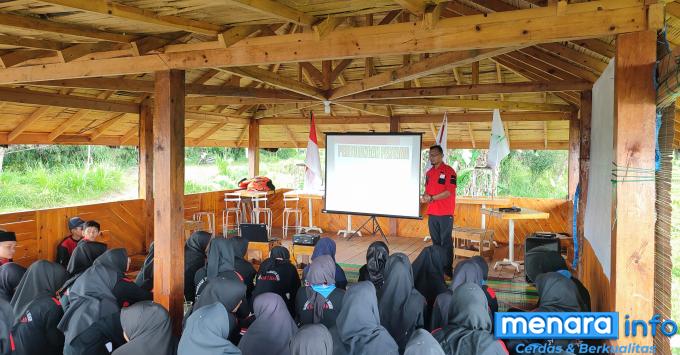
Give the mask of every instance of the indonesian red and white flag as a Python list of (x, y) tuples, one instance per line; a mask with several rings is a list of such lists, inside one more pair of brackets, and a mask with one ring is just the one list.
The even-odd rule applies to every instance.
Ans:
[(321, 171), (321, 166), (318, 143), (314, 115), (312, 112), (311, 117), (310, 130), (308, 144), (306, 150), (305, 169), (304, 190), (311, 191), (317, 191), (322, 189), (323, 181)]
[[(448, 123), (447, 114), (445, 111), (442, 123), (436, 137), (435, 144), (441, 146), (443, 153), (443, 157), (442, 161), (446, 164), (447, 150)], [(428, 171), (432, 166), (428, 158), (425, 171)]]

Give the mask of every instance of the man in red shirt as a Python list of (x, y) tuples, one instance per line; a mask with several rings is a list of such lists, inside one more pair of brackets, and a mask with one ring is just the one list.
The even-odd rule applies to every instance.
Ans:
[(60, 264), (66, 268), (69, 262), (71, 256), (78, 243), (83, 237), (83, 226), (85, 222), (79, 217), (74, 217), (68, 220), (68, 227), (71, 233), (61, 241), (57, 247), (57, 251), (56, 262)]
[(0, 228), (0, 265), (11, 262), (13, 258), (16, 251), (16, 247), (17, 243), (16, 240), (16, 236), (14, 232), (5, 231)]
[(457, 175), (454, 169), (443, 162), (443, 151), (440, 145), (435, 145), (429, 148), (429, 159), (433, 167), (427, 171), (426, 176), (425, 192), (421, 197), (421, 202), (429, 204), (427, 210), (429, 231), (433, 244), (441, 246), (445, 249), (447, 257), (447, 262), (444, 271), (447, 276), (452, 277), (453, 249), (452, 234), (453, 220), (457, 182)]

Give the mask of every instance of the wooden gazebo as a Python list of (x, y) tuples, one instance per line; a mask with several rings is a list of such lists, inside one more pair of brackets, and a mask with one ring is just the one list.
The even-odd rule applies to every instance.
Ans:
[[(657, 32), (667, 19), (669, 43), (680, 43), (680, 4), (645, 0), (456, 0), (452, 1), (398, 0), (353, 1), (189, 0), (166, 1), (152, 0), (16, 0), (0, 2), (0, 144), (78, 144), (140, 147), (140, 212), (146, 217), (145, 234), (155, 241), (156, 300), (168, 307), (173, 315), (182, 314), (182, 275), (175, 272), (183, 263), (184, 146), (248, 147), (250, 175), (258, 174), (258, 148), (304, 147), (307, 141), (310, 111), (315, 113), (321, 143), (324, 132), (411, 131), (424, 133), (424, 145), (431, 144), (444, 112), (449, 113), (448, 148), (488, 148), (492, 109), (500, 109), (512, 149), (560, 149), (569, 151), (569, 194), (572, 198), (580, 180), (582, 211), (585, 207), (589, 161), (592, 86), (614, 57), (616, 76), (615, 162), (638, 168), (654, 168), (656, 94), (652, 72), (657, 58)], [(616, 186), (611, 279), (605, 277), (586, 240), (578, 273), (592, 292), (598, 311), (613, 310), (644, 320), (655, 312), (655, 182)], [(639, 338), (636, 343), (651, 343), (651, 338)]]

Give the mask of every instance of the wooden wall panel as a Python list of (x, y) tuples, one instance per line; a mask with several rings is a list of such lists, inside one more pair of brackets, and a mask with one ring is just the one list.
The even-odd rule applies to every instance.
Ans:
[(612, 304), (611, 295), (610, 281), (605, 275), (602, 267), (589, 242), (585, 238), (582, 246), (580, 267), (582, 271), (581, 281), (590, 292), (592, 310), (598, 312), (605, 312), (614, 311)]

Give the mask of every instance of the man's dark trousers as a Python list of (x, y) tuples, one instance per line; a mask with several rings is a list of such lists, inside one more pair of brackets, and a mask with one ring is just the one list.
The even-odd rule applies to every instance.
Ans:
[(447, 262), (444, 268), (445, 274), (452, 276), (453, 251), (452, 233), (453, 223), (453, 216), (450, 215), (446, 216), (441, 216), (429, 215), (428, 226), (433, 245), (437, 245), (443, 247), (446, 252)]

